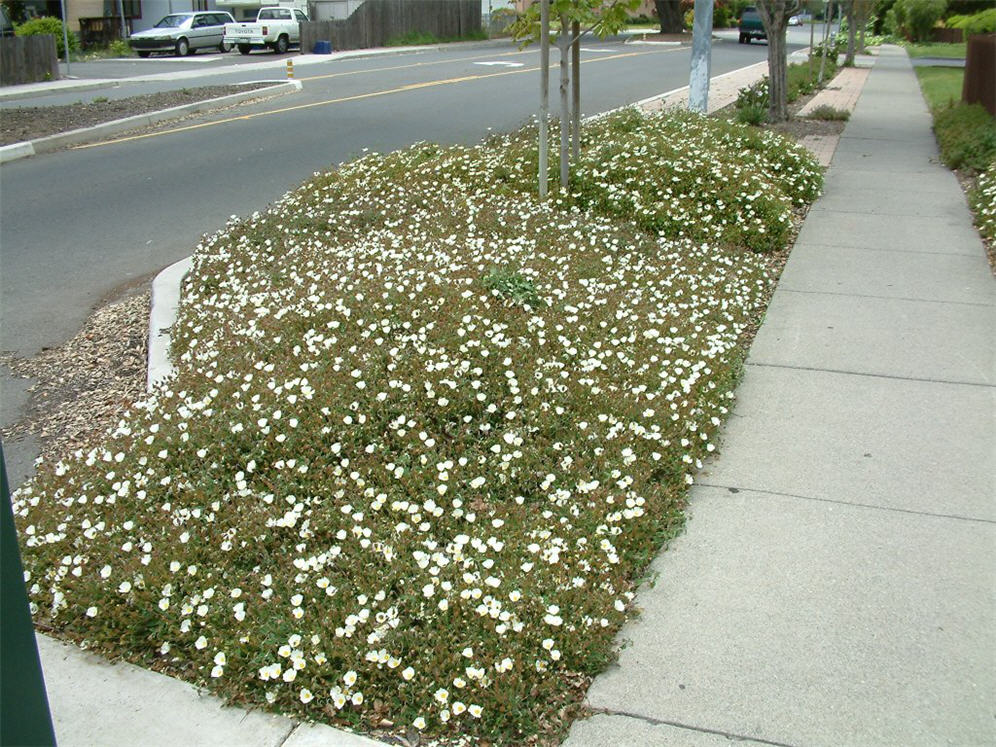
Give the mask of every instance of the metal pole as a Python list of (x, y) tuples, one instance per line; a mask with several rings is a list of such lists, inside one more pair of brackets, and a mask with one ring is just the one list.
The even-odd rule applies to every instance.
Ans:
[(70, 76), (69, 46), (68, 39), (68, 20), (66, 0), (61, 0), (62, 25), (63, 33), (64, 48), (66, 67), (66, 76)]
[(0, 745), (56, 745), (40, 660), (26, 592), (3, 455), (2, 444), (0, 444), (0, 491), (2, 495), (2, 532), (0, 536), (0, 554), (2, 573), (0, 577), (0, 617), (3, 621), (3, 634), (0, 638), (0, 710), (5, 715), (0, 721)]
[(121, 28), (121, 37), (122, 41), (128, 37), (127, 30), (126, 22), (124, 13), (123, 0), (119, 0), (117, 1), (119, 16), (120, 14)]
[(549, 55), (549, 18), (550, 0), (541, 0), (541, 100), (539, 130), (539, 193), (540, 199), (546, 199), (548, 192), (548, 178), (547, 169), (548, 147), (549, 93), (549, 68), (550, 64)]
[(689, 110), (706, 114), (708, 110), (708, 97), (710, 77), (711, 55), (711, 42), (713, 15), (713, 0), (695, 0), (694, 9), (693, 34), (693, 42), (690, 75)]
[(807, 6), (807, 11), (809, 14), (810, 32), (810, 42), (809, 65), (809, 71), (810, 81), (812, 80), (813, 74), (814, 59), (813, 58), (814, 30), (815, 26), (811, 11), (809, 11)]
[(558, 46), (560, 53), (560, 110), (561, 114), (560, 131), (560, 187), (565, 194), (568, 190), (569, 174), (570, 131), (570, 119), (569, 96), (570, 88), (569, 73), (570, 55), (569, 22), (565, 12), (560, 13), (560, 32), (558, 36)]

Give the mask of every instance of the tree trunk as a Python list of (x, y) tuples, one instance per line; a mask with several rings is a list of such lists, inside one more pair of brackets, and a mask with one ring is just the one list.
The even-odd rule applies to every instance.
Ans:
[(856, 17), (855, 8), (856, 0), (848, 0), (844, 6), (845, 13), (848, 25), (848, 40), (844, 63), (844, 67), (854, 67), (856, 36)]
[(569, 176), (570, 130), (571, 117), (569, 100), (570, 84), (569, 66), (570, 44), (570, 27), (566, 13), (560, 13), (560, 30), (557, 41), (560, 55), (560, 185), (562, 192), (567, 193)]
[(870, 0), (859, 0), (857, 19), (859, 36), (857, 48), (858, 53), (863, 54), (867, 53), (865, 43), (866, 27), (868, 23), (869, 15), (871, 8)]
[(787, 97), (787, 63), (786, 40), (787, 21), (795, 6), (786, 0), (758, 0), (757, 7), (768, 38), (769, 100), (768, 120), (773, 123), (782, 122), (788, 120)]
[(539, 128), (539, 145), (538, 164), (539, 196), (542, 201), (548, 196), (548, 136), (549, 114), (549, 0), (540, 0), (541, 4), (541, 94)]
[(579, 20), (572, 24), (572, 120), (572, 158), (576, 165), (580, 158), (581, 101), (580, 62), (580, 37), (581, 29)]
[(683, 32), (683, 19), (680, 4), (680, 0), (654, 0), (656, 9), (660, 23), (660, 30), (662, 34), (676, 34)]
[(822, 37), (821, 59), (818, 77), (818, 85), (822, 86), (825, 74), (826, 60), (827, 59), (830, 33), (831, 19), (833, 15), (833, 4), (831, 0), (828, 4), (824, 19), (824, 27)]
[(768, 34), (769, 98), (769, 109), (768, 120), (773, 123), (782, 122), (788, 120), (787, 97), (787, 59), (784, 28), (781, 33), (773, 35), (769, 29)]

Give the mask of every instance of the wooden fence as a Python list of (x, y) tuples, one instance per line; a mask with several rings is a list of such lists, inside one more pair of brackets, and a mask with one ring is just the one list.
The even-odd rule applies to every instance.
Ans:
[(992, 34), (968, 36), (965, 73), (962, 98), (966, 103), (978, 103), (985, 107), (996, 118), (996, 33)]
[(931, 31), (931, 41), (941, 43), (962, 43), (965, 39), (963, 29), (953, 28), (933, 28)]
[(333, 21), (313, 21), (301, 24), (301, 51), (306, 54), (312, 52), (316, 41), (330, 41), (334, 50), (360, 49), (384, 46), (387, 42), (413, 32), (430, 34), (441, 39), (460, 37), (481, 30), (481, 0), (366, 0), (348, 19)]
[(11, 85), (59, 79), (60, 75), (56, 50), (56, 41), (54, 35), (45, 34), (21, 37), (0, 37), (0, 85)]

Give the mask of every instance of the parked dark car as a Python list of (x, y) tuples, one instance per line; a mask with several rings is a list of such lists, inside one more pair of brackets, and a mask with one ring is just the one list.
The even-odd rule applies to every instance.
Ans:
[(211, 48), (226, 52), (230, 51), (231, 47), (223, 42), (224, 28), (226, 23), (235, 23), (229, 12), (219, 11), (208, 12), (190, 12), (169, 14), (162, 19), (152, 28), (134, 33), (129, 39), (130, 46), (137, 51), (140, 57), (147, 57), (153, 52), (171, 52), (178, 56), (196, 53), (196, 49)]
[(739, 43), (744, 44), (749, 44), (752, 39), (761, 39), (766, 40), (767, 36), (759, 13), (755, 6), (747, 6), (744, 10), (741, 16), (739, 26)]

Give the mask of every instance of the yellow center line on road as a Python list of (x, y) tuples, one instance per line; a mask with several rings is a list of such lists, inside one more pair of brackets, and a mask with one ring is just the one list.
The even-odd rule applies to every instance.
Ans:
[(371, 73), (393, 71), (438, 65), (472, 61), (477, 60), (519, 55), (529, 53), (531, 50), (518, 50), (504, 53), (432, 61), (428, 62), (416, 62), (411, 64), (342, 72), (298, 78), (303, 81), (319, 80), (350, 76)]
[[(539, 66), (492, 73), (471, 75), (404, 85), (399, 87), (287, 107), (249, 114), (240, 115), (161, 131), (130, 136), (75, 146), (74, 150), (88, 149), (196, 130), (241, 121), (246, 121), (263, 117), (297, 111), (407, 92), (421, 89), (540, 71)], [(669, 50), (656, 50), (624, 53), (587, 60), (582, 60), (582, 64), (603, 62), (617, 59), (654, 54), (659, 54), (663, 51), (670, 51), (678, 48), (669, 48)]]

